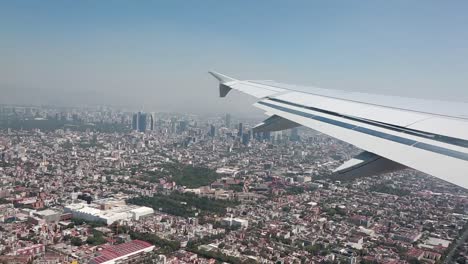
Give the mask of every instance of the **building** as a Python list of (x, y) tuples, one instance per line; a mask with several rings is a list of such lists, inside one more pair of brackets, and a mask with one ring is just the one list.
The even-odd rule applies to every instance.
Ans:
[[(147, 122), (148, 115), (145, 113), (139, 112), (135, 114), (133, 114), (132, 121), (132, 130), (135, 130), (139, 132), (144, 132), (147, 130), (148, 124), (147, 125), (148, 121)], [(153, 117), (154, 116), (150, 115), (150, 128), (151, 130), (154, 129), (154, 122)]]
[(154, 250), (155, 246), (147, 242), (139, 240), (134, 240), (129, 242), (117, 245), (107, 247), (97, 253), (98, 255), (89, 262), (91, 264), (106, 264), (127, 263), (131, 261), (137, 261), (142, 258), (150, 252)]
[(354, 224), (360, 226), (369, 227), (373, 224), (373, 220), (372, 217), (369, 217), (361, 215), (355, 215), (350, 217), (350, 222)]
[(184, 120), (183, 121), (179, 121), (179, 133), (185, 132), (187, 130), (188, 126), (188, 121)]
[(107, 200), (103, 202), (99, 201), (88, 205), (83, 203), (67, 205), (63, 210), (67, 213), (72, 213), (73, 218), (83, 219), (89, 221), (98, 222), (102, 222), (109, 225), (117, 221), (121, 221), (138, 220), (146, 216), (152, 215), (155, 211), (151, 208), (142, 206), (130, 205), (126, 205), (124, 201)]
[(348, 239), (348, 243), (345, 245), (347, 245), (355, 249), (357, 249), (359, 250), (363, 248), (363, 238), (364, 237), (355, 235), (356, 236), (352, 236)]
[(138, 112), (138, 116), (137, 131), (140, 132), (145, 132), (147, 127), (147, 114), (145, 113)]
[(239, 123), (238, 130), (238, 136), (241, 140), (243, 137), (243, 124), (241, 123)]
[(215, 137), (216, 135), (216, 127), (214, 125), (210, 125), (210, 133), (209, 133), (211, 137)]
[(22, 248), (16, 250), (15, 255), (31, 255), (33, 256), (43, 254), (45, 251), (45, 245), (41, 244), (36, 244), (34, 245)]
[(301, 176), (297, 176), (296, 180), (298, 181), (296, 182), (303, 183), (311, 182), (312, 178), (309, 176), (305, 176), (299, 175)]
[(136, 114), (133, 114), (132, 119), (132, 130), (137, 130), (138, 126), (138, 114), (134, 113)]
[(400, 228), (399, 230), (392, 235), (392, 239), (396, 240), (405, 241), (403, 242), (413, 243), (417, 241), (422, 237), (422, 233), (416, 230), (413, 230), (405, 228)]
[(439, 238), (431, 237), (429, 237), (419, 246), (424, 248), (433, 249), (439, 247), (448, 248), (451, 242), (450, 240), (447, 240)]
[(223, 219), (223, 224), (232, 227), (236, 227), (247, 228), (248, 226), (248, 220), (237, 218), (228, 217)]
[(231, 126), (231, 116), (230, 114), (226, 114), (225, 119), (225, 126), (228, 128), (232, 127)]
[(32, 255), (28, 255), (14, 256), (8, 255), (6, 256), (0, 256), (0, 263), (17, 264), (27, 264), (32, 263), (33, 259), (33, 257)]
[(298, 132), (298, 128), (296, 127), (297, 128), (293, 128), (291, 129), (290, 138), (291, 141), (300, 141), (300, 137)]
[(154, 118), (153, 114), (151, 114), (149, 115), (150, 123), (150, 130), (153, 131), (154, 131)]
[(48, 209), (46, 210), (38, 211), (33, 213), (33, 215), (45, 220), (45, 222), (50, 223), (59, 222), (61, 217), (61, 213), (53, 210)]
[(245, 145), (249, 145), (250, 141), (250, 133), (246, 133), (248, 134), (243, 134), (241, 138), (242, 140), (242, 144)]

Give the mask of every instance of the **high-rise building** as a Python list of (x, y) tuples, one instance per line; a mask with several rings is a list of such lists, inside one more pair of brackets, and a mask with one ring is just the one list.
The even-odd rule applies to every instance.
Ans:
[(232, 127), (231, 126), (231, 116), (228, 112), (228, 114), (226, 114), (225, 119), (225, 126), (228, 128)]
[(250, 133), (245, 133), (247, 134), (243, 134), (241, 140), (242, 140), (242, 144), (244, 145), (248, 145), (250, 142)]
[(133, 114), (132, 119), (132, 130), (137, 130), (138, 126), (138, 116), (135, 112), (135, 114)]
[(138, 112), (138, 129), (137, 127), (138, 132), (145, 132), (147, 127), (147, 114), (145, 113)]
[[(139, 113), (133, 114), (132, 119), (132, 129), (137, 131), (140, 132), (145, 132), (147, 128), (147, 115), (146, 113), (138, 112)], [(151, 122), (151, 126), (153, 126), (153, 122)], [(152, 116), (151, 117), (152, 119)]]
[(293, 128), (291, 129), (290, 138), (291, 141), (300, 141), (300, 137), (298, 133), (298, 128), (296, 127), (297, 128)]
[(150, 116), (150, 130), (153, 131), (154, 129), (154, 119), (153, 114), (148, 115)]
[(174, 117), (172, 117), (170, 123), (171, 129), (171, 133), (175, 133), (173, 134), (177, 133), (177, 119)]
[(238, 136), (242, 141), (243, 133), (243, 124), (241, 123), (239, 123), (238, 132)]
[(209, 133), (211, 137), (215, 137), (216, 135), (216, 127), (214, 125), (210, 125), (210, 133)]
[(283, 139), (283, 131), (274, 131), (272, 134), (273, 141), (276, 143), (281, 143)]
[(184, 121), (179, 121), (179, 132), (183, 132), (187, 130), (188, 125), (188, 121), (182, 120)]

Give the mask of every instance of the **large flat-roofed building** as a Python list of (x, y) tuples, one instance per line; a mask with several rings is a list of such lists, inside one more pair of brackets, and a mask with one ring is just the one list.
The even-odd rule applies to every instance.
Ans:
[(44, 210), (35, 212), (32, 214), (44, 220), (48, 223), (56, 222), (60, 221), (60, 217), (61, 213), (60, 212), (48, 209)]
[(129, 242), (117, 245), (107, 247), (97, 253), (98, 255), (89, 262), (91, 264), (106, 264), (127, 263), (128, 261), (137, 259), (154, 250), (155, 246), (147, 242), (139, 240), (134, 240)]
[(34, 245), (18, 249), (15, 251), (15, 255), (33, 255), (33, 256), (41, 254), (45, 252), (45, 245), (41, 244), (36, 244)]
[(118, 200), (106, 200), (104, 201), (98, 201), (92, 204), (83, 203), (67, 205), (64, 210), (68, 213), (72, 213), (73, 218), (78, 218), (83, 219), (88, 221), (101, 222), (109, 225), (117, 221), (139, 220), (143, 217), (154, 214), (154, 210), (152, 208), (140, 206), (132, 205), (126, 205), (124, 201)]
[(17, 264), (27, 264), (32, 263), (33, 259), (33, 255), (21, 255), (19, 256), (8, 255), (4, 256), (0, 256), (0, 263)]
[(223, 218), (223, 224), (224, 224), (228, 226), (238, 227), (247, 228), (248, 226), (248, 220), (238, 218), (226, 217), (228, 218)]

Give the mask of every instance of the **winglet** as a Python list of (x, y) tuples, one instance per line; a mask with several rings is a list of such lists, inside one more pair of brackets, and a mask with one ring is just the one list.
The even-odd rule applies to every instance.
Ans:
[(225, 97), (229, 92), (232, 88), (226, 85), (225, 84), (225, 83), (233, 81), (236, 81), (236, 79), (234, 79), (225, 75), (216, 72), (210, 71), (208, 72), (220, 82), (219, 87), (220, 97)]

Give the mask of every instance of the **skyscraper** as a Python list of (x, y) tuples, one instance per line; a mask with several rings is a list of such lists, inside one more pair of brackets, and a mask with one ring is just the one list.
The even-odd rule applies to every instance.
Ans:
[(242, 141), (243, 133), (243, 124), (241, 123), (239, 123), (238, 132), (238, 136)]
[(214, 125), (210, 125), (210, 133), (209, 133), (211, 137), (215, 137), (216, 135), (216, 127)]
[(298, 133), (298, 128), (296, 127), (297, 128), (292, 128), (291, 130), (290, 137), (290, 141), (300, 141), (300, 137)]
[(138, 112), (138, 119), (137, 130), (140, 132), (145, 132), (147, 127), (147, 114), (145, 113)]
[(182, 120), (184, 121), (179, 121), (179, 132), (183, 132), (187, 130), (188, 122), (189, 121)]
[(153, 114), (148, 115), (150, 116), (150, 130), (153, 131), (154, 129), (154, 119)]
[(244, 145), (248, 145), (250, 142), (250, 133), (245, 133), (247, 134), (243, 134), (241, 138), (243, 146)]
[(138, 126), (138, 116), (135, 112), (135, 114), (133, 114), (132, 119), (132, 130), (137, 130)]
[(228, 112), (228, 114), (226, 114), (225, 119), (225, 126), (228, 128), (232, 127), (231, 126), (231, 116)]

